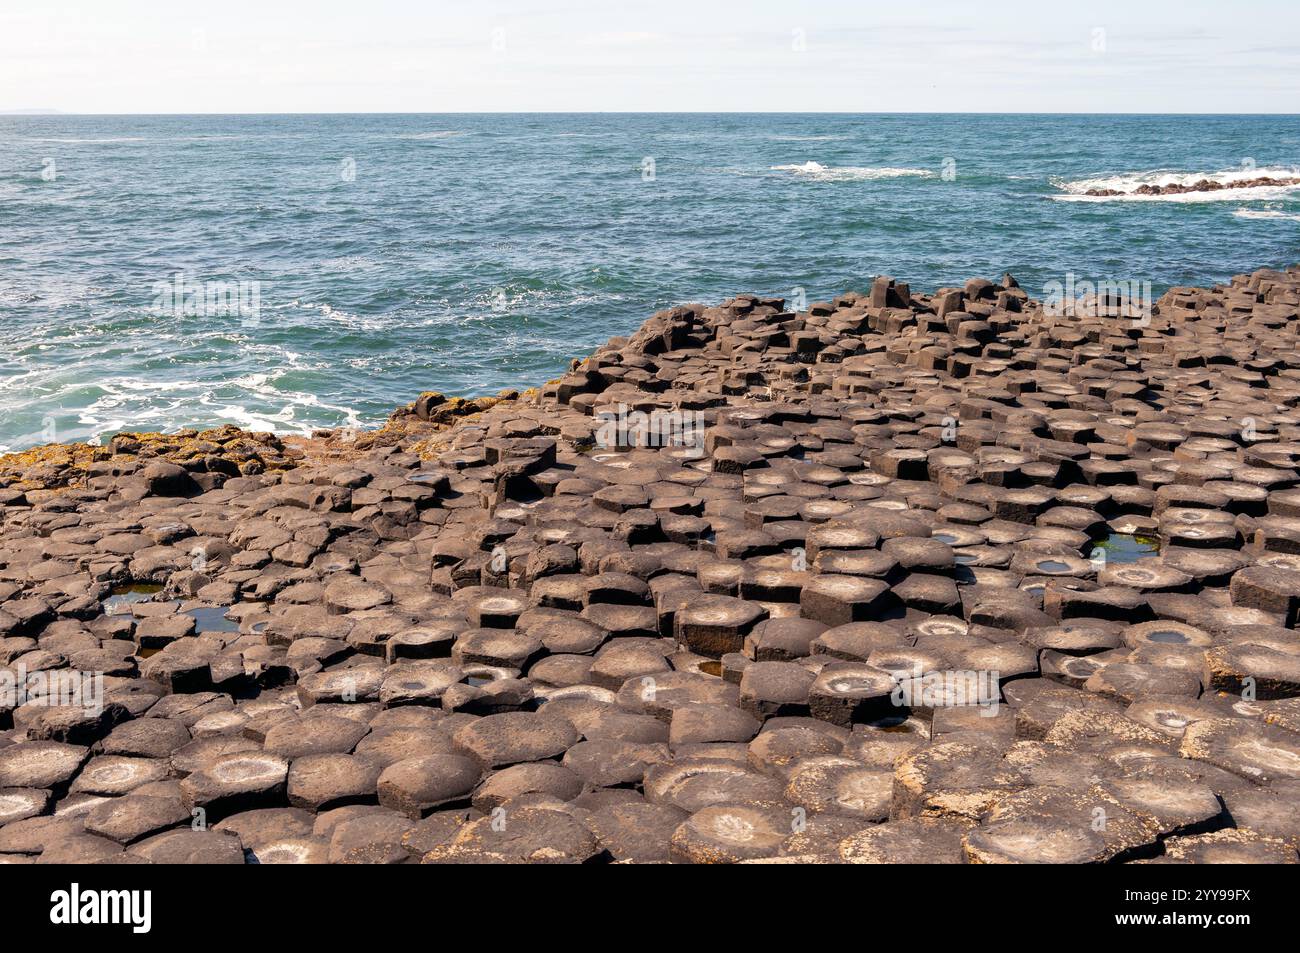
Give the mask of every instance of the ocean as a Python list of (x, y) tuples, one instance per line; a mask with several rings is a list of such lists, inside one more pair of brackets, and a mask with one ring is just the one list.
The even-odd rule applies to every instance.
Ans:
[(653, 311), (687, 301), (715, 302), (745, 291), (816, 302), (885, 273), (922, 290), (1010, 271), (1035, 298), (1050, 281), (1083, 280), (1150, 281), (1156, 295), (1171, 285), (1212, 283), (1251, 269), (1300, 261), (1300, 187), (1256, 186), (1186, 194), (1087, 196), (1087, 191), (1210, 180), (1225, 184), (1300, 175), (1300, 116), (866, 115), (780, 114), (411, 115), (0, 116), (0, 452), (56, 441), (101, 440), (123, 430), (171, 430), (228, 423), (289, 434), (336, 426), (372, 427), (424, 389), (468, 396), (539, 384), (614, 335), (630, 334)]

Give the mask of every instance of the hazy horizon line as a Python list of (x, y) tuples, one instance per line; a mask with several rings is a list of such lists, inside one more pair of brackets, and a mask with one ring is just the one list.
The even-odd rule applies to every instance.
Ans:
[(153, 112), (67, 112), (59, 110), (13, 109), (0, 111), (0, 117), (7, 118), (169, 117), (210, 116), (432, 116), (459, 115), (514, 116), (575, 115), (777, 115), (788, 116), (811, 115), (855, 116), (905, 115), (950, 116), (1122, 116), (1267, 117), (1300, 118), (1300, 112), (1265, 112), (1120, 111), (1106, 112), (1071, 110), (1054, 111), (1006, 110), (953, 111), (949, 110), (881, 110), (859, 111), (831, 110), (600, 110), (563, 109), (545, 110), (453, 110), (419, 111), (414, 110), (249, 112), (245, 111)]

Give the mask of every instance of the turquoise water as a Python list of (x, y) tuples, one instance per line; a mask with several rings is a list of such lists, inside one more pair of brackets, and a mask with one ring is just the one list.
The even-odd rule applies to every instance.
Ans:
[[(1300, 117), (743, 115), (601, 115), (4, 117), (0, 125), (0, 447), (231, 422), (255, 429), (301, 432), (320, 426), (373, 426), (421, 390), (474, 394), (537, 384), (612, 335), (630, 333), (652, 311), (682, 301), (714, 301), (745, 291), (820, 299), (887, 273), (923, 289), (1010, 270), (1033, 295), (1072, 272), (1081, 279), (1150, 280), (1156, 294), (1169, 285), (1221, 281), (1238, 272), (1300, 261), (1300, 189), (1259, 188), (1146, 200), (1089, 200), (1080, 192), (1189, 175), (1300, 174)], [(246, 281), (243, 311), (216, 303), (195, 314), (170, 306), (157, 285)]]

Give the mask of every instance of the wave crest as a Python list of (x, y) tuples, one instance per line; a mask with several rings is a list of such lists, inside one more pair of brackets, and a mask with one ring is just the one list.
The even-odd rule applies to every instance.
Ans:
[(1239, 209), (1233, 212), (1233, 216), (1237, 218), (1256, 220), (1258, 219), (1296, 221), (1300, 222), (1300, 213), (1291, 213), (1269, 209)]
[(904, 177), (931, 177), (935, 173), (925, 169), (896, 167), (830, 167), (815, 161), (809, 161), (802, 164), (786, 164), (771, 167), (771, 171), (789, 172), (798, 176), (819, 181), (846, 181), (886, 179)]

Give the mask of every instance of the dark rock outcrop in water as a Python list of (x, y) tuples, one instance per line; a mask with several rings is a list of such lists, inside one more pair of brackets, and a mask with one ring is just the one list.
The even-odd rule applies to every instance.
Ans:
[(1140, 195), (1153, 196), (1173, 194), (1181, 194), (1261, 187), (1286, 187), (1300, 185), (1300, 177), (1274, 177), (1262, 176), (1251, 179), (1229, 182), (1224, 182), (1208, 179), (1202, 179), (1188, 185), (1174, 183), (1166, 185), (1144, 184), (1130, 191), (1097, 188), (1087, 190), (1084, 195), (1096, 197), (1112, 197), (1130, 195)]
[[(1049, 315), (1008, 277), (921, 294), (890, 280), (792, 314), (781, 300), (751, 297), (666, 310), (534, 392), (461, 403), (426, 394), (376, 432), (281, 440), (227, 431), (39, 451), (0, 462), (0, 689), (0, 858), (5, 861), (306, 862), (1182, 862), (1297, 861), (1300, 827), (1300, 268), (1240, 276), (1224, 287), (1172, 289), (1145, 319)], [(102, 672), (103, 697), (63, 694)]]

